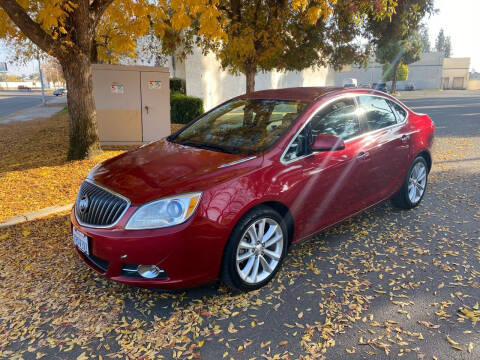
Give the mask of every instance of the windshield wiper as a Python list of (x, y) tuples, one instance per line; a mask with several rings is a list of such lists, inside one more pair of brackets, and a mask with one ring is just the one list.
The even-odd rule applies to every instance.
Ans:
[(225, 149), (225, 148), (220, 146), (208, 143), (202, 142), (188, 141), (184, 141), (182, 142), (178, 142), (178, 144), (195, 147), (204, 149), (209, 150), (227, 153), (233, 154), (231, 153), (237, 153), (234, 151), (229, 149)]

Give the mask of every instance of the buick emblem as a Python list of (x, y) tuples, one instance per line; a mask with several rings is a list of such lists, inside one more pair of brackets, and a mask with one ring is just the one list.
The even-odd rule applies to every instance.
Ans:
[(79, 205), (79, 209), (81, 213), (85, 213), (88, 210), (89, 202), (88, 196), (84, 195), (80, 200)]

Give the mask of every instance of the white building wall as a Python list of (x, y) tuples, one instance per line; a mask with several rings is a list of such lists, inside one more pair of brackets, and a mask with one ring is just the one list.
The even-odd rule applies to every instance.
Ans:
[[(184, 66), (187, 95), (203, 98), (205, 110), (208, 110), (231, 98), (245, 93), (245, 84), (246, 80), (244, 75), (233, 75), (226, 71), (222, 70), (220, 64), (212, 52), (204, 56), (198, 48), (189, 56), (185, 60)], [(334, 79), (333, 73), (326, 68), (314, 69), (310, 68), (300, 72), (282, 72), (274, 71), (256, 74), (255, 82), (255, 89), (258, 90), (302, 86), (326, 86), (333, 85)]]
[[(468, 86), (469, 74), (470, 62), (470, 58), (445, 58), (443, 61), (443, 89), (464, 89)], [(456, 79), (460, 79), (460, 83), (456, 83)]]
[[(25, 86), (31, 88), (41, 88), (41, 84), (40, 81), (21, 81), (15, 82), (7, 81), (7, 82), (0, 79), (0, 88), (5, 89), (17, 89), (19, 85), (20, 86)], [(45, 84), (47, 86), (46, 81)]]
[[(440, 89), (442, 85), (442, 79), (443, 57), (442, 53), (423, 53), (421, 60), (418, 61), (409, 65), (409, 75), (407, 81), (399, 81), (397, 86), (399, 90), (402, 90), (406, 84), (413, 83), (417, 89)], [(382, 82), (382, 65), (373, 61), (371, 61), (367, 68), (361, 68), (357, 66), (353, 66), (350, 71), (341, 71), (335, 73), (335, 86), (343, 86), (344, 79), (351, 78), (356, 78), (359, 85), (364, 84), (369, 84), (378, 82)]]

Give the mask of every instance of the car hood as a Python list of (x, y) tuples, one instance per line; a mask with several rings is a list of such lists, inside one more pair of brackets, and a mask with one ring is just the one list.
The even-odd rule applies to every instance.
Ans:
[[(163, 139), (158, 141), (125, 153), (101, 163), (89, 176), (90, 179), (129, 198), (132, 204), (139, 204), (158, 199), (166, 196), (196, 191), (202, 191), (214, 185), (225, 181), (233, 177), (238, 176), (260, 166), (263, 157), (259, 156), (252, 158), (247, 156), (217, 152), (176, 144)], [(237, 164), (229, 164), (247, 158), (249, 161), (241, 161)]]

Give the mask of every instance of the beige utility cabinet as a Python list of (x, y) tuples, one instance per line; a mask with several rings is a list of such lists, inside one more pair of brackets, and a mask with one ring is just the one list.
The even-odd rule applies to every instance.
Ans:
[(157, 140), (170, 134), (170, 103), (169, 72), (168, 68), (160, 67), (117, 65), (95, 64), (93, 68), (93, 84), (100, 142), (104, 145), (135, 145)]

